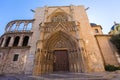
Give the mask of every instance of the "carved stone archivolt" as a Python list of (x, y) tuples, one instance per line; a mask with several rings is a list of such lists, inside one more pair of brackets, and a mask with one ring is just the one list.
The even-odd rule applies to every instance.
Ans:
[[(66, 33), (62, 31), (59, 31), (53, 34), (49, 37), (48, 36), (48, 40), (47, 38), (43, 45), (43, 48), (48, 49), (52, 49), (59, 46), (59, 47), (64, 48), (76, 48), (77, 47), (76, 40), (72, 39), (74, 38), (70, 38), (71, 36)], [(49, 46), (48, 47), (48, 45), (49, 45)]]
[[(39, 47), (40, 46), (36, 46), (40, 49), (37, 49), (36, 53), (35, 64), (36, 64), (34, 68), (34, 73), (32, 74), (36, 75), (40, 75), (44, 73), (49, 73), (53, 72), (53, 64), (55, 61), (56, 57), (54, 55), (54, 51), (57, 50), (67, 50), (68, 53), (69, 69), (72, 73), (72, 71), (75, 72), (81, 72), (82, 68), (81, 70), (82, 67), (80, 66), (84, 65), (82, 63), (81, 55), (78, 47), (77, 40), (76, 40), (66, 33), (62, 31), (59, 31), (53, 34), (44, 41), (43, 40), (43, 44), (42, 42), (43, 46), (41, 50)], [(40, 44), (39, 42), (38, 44)]]

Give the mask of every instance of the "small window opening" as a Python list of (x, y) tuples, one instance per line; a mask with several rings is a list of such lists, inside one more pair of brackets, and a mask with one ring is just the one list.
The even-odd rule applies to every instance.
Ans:
[(29, 37), (27, 36), (25, 36), (23, 40), (23, 42), (22, 46), (27, 46), (28, 45)]
[(99, 33), (98, 29), (95, 29), (95, 33)]
[(18, 36), (17, 36), (14, 41), (13, 46), (18, 46), (19, 41), (20, 37)]
[(15, 54), (13, 58), (13, 61), (17, 61), (19, 56), (19, 54)]
[(5, 44), (5, 47), (8, 47), (11, 37), (8, 37)]

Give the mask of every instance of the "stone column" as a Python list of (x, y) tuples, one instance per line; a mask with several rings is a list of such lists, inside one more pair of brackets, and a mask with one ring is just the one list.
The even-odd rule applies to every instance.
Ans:
[(18, 45), (18, 46), (22, 46), (23, 40), (23, 34), (20, 38)]
[(11, 37), (10, 42), (8, 46), (11, 47), (13, 46), (14, 38), (15, 37)]
[(6, 39), (8, 38), (4, 37), (4, 39), (2, 43), (1, 47), (4, 47), (6, 42)]

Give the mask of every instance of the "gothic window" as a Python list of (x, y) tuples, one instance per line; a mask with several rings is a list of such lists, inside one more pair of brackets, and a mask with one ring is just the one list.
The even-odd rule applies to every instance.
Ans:
[(11, 37), (8, 37), (5, 43), (5, 47), (8, 47)]
[(18, 46), (19, 41), (20, 37), (18, 36), (16, 37), (15, 38), (13, 45), (14, 46)]
[(25, 36), (23, 40), (23, 42), (22, 46), (27, 46), (28, 45), (29, 37), (30, 36)]
[(13, 61), (18, 61), (19, 54), (14, 54)]
[(54, 22), (63, 22), (68, 21), (67, 15), (62, 13), (60, 13), (56, 14), (56, 15), (52, 17), (51, 21)]

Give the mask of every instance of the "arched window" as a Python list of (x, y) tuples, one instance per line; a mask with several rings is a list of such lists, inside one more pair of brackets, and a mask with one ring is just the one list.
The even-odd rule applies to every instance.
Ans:
[(1, 47), (4, 39), (3, 37), (0, 43), (0, 45)]
[(6, 39), (5, 46), (6, 47), (8, 47), (11, 37), (9, 37)]
[(16, 36), (14, 40), (13, 46), (18, 46), (19, 41), (20, 37), (18, 36)]
[(18, 28), (18, 31), (22, 31), (24, 28), (24, 23), (21, 23)]
[(11, 27), (10, 31), (14, 31), (16, 27), (16, 24), (13, 24)]
[(27, 46), (28, 45), (29, 37), (30, 36), (25, 36), (23, 40), (23, 42), (22, 46)]
[(31, 30), (32, 28), (32, 23), (29, 23), (27, 26), (27, 30)]

